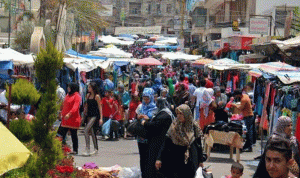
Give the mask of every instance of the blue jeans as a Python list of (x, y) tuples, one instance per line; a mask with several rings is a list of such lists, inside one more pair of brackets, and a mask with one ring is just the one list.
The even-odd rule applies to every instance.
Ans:
[(194, 112), (195, 118), (193, 118), (197, 121), (199, 121), (200, 116), (199, 107), (200, 106), (195, 106)]
[(246, 142), (245, 143), (244, 148), (252, 148), (254, 135), (253, 136), (254, 121), (254, 117), (252, 116), (247, 116), (249, 117), (244, 117), (244, 119), (243, 119), (247, 128), (246, 138)]

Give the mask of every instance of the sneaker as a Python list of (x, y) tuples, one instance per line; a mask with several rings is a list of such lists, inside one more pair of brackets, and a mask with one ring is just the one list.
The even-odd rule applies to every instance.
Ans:
[(86, 147), (84, 154), (83, 152), (83, 156), (90, 156), (91, 154), (90, 149), (87, 149)]
[(95, 155), (99, 152), (98, 151), (96, 148), (94, 151), (89, 154), (94, 155)]
[(74, 151), (69, 153), (71, 155), (78, 155), (78, 152)]

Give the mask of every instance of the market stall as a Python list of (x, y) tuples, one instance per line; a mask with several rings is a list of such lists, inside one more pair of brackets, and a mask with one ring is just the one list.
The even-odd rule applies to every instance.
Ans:
[(280, 116), (285, 115), (291, 117), (293, 121), (293, 130), (299, 141), (300, 135), (299, 131), (300, 127), (300, 102), (299, 98), (300, 94), (300, 72), (299, 68), (284, 63), (278, 62), (271, 62), (260, 65), (259, 69), (249, 71), (249, 75), (256, 77), (255, 84), (254, 99), (255, 107), (255, 111), (260, 121), (260, 128), (267, 130), (271, 133), (277, 121)]
[(235, 91), (234, 90), (243, 88), (246, 84), (247, 83), (251, 81), (251, 77), (247, 75), (248, 71), (254, 68), (255, 68), (260, 64), (243, 64), (233, 60), (231, 59), (226, 58), (222, 59), (216, 60), (214, 62), (206, 65), (206, 67), (210, 69), (210, 75), (214, 81), (216, 85), (223, 86), (227, 89), (226, 91), (231, 92)]

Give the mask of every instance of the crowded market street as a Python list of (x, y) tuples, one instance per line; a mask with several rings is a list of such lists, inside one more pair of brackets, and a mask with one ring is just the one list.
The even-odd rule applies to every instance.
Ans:
[[(99, 144), (99, 148), (101, 151), (96, 155), (91, 156), (87, 157), (80, 155), (74, 156), (76, 166), (81, 166), (88, 162), (94, 162), (98, 165), (105, 167), (109, 167), (113, 166), (117, 164), (123, 167), (139, 167), (139, 156), (137, 144), (136, 140), (122, 139), (116, 142), (100, 141)], [(210, 161), (205, 162), (205, 166), (210, 166), (209, 169), (213, 171), (213, 177), (218, 178), (230, 173), (229, 172), (231, 165), (234, 161), (231, 159), (229, 159), (229, 147), (225, 147), (224, 151), (218, 150), (212, 152)], [(244, 177), (252, 177), (255, 171), (259, 161), (256, 161), (253, 159), (261, 154), (260, 142), (254, 146), (254, 151), (250, 153), (241, 153), (241, 162), (244, 166)], [(79, 136), (79, 143), (84, 143), (84, 138), (82, 132)], [(82, 153), (84, 150), (84, 144), (79, 144), (79, 153)], [(71, 144), (71, 140), (69, 140), (67, 144)], [(101, 137), (98, 137), (101, 141)]]

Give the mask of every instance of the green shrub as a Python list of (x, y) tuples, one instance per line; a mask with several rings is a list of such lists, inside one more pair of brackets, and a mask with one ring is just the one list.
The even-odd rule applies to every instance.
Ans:
[[(32, 105), (36, 104), (40, 97), (40, 95), (33, 84), (27, 80), (23, 79), (18, 79), (12, 86), (11, 95), (12, 103), (19, 105)], [(6, 98), (8, 98), (8, 96), (9, 92), (6, 92)], [(8, 91), (8, 85), (6, 88), (6, 91)]]
[(31, 122), (28, 121), (23, 119), (19, 119), (17, 120), (12, 120), (14, 121), (10, 122), (10, 126), (9, 128), (12, 133), (22, 142), (27, 142), (32, 140), (33, 138), (31, 127)]

